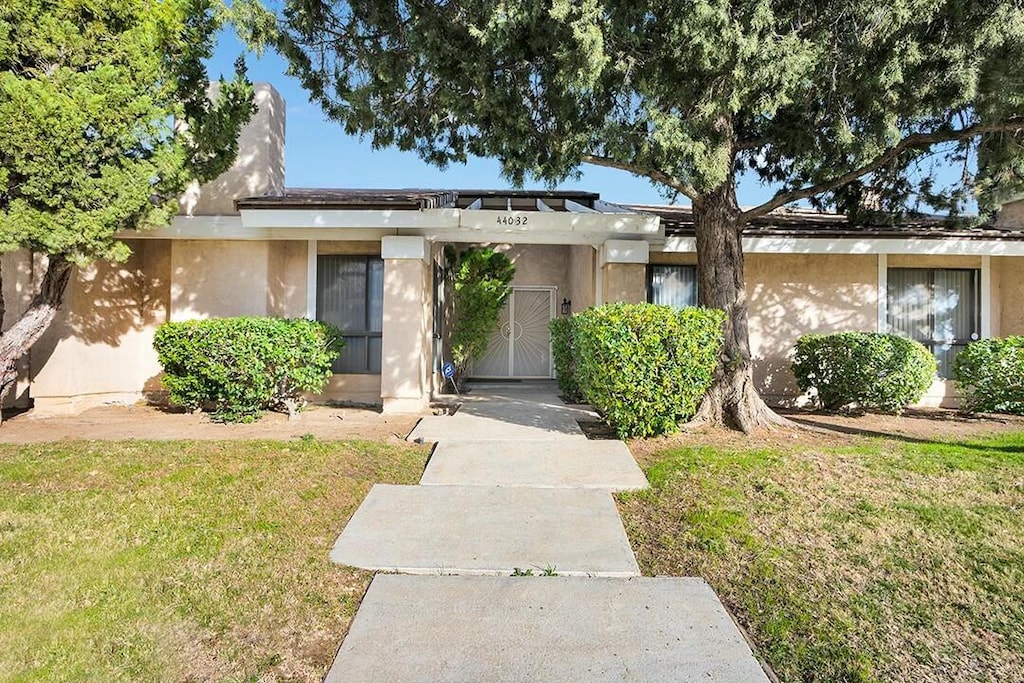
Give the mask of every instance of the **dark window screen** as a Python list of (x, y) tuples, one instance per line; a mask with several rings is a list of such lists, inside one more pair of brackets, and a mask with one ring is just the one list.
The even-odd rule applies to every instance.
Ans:
[(317, 260), (317, 319), (335, 325), (343, 332), (345, 347), (333, 367), (334, 373), (352, 373), (379, 374), (381, 370), (381, 336), (383, 313), (383, 262), (380, 258), (360, 256), (320, 255)]

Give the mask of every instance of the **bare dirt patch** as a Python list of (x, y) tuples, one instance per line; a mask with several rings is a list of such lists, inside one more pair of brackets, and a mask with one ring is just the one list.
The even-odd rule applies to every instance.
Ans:
[(801, 446), (824, 447), (838, 447), (873, 438), (885, 438), (908, 442), (935, 442), (1024, 431), (1024, 418), (1004, 415), (971, 415), (952, 410), (936, 409), (910, 410), (899, 416), (869, 413), (857, 415), (801, 411), (785, 412), (785, 416), (798, 423), (817, 428), (813, 431), (804, 429), (763, 431), (750, 435), (723, 428), (700, 428), (663, 437), (632, 440), (629, 446), (642, 465), (650, 461), (651, 455), (670, 448), (688, 446), (705, 446), (748, 449)]
[(33, 443), (66, 440), (237, 440), (263, 439), (288, 440), (308, 435), (324, 440), (360, 439), (382, 441), (402, 441), (418, 422), (419, 416), (385, 415), (371, 408), (310, 406), (291, 421), (284, 414), (268, 413), (257, 422), (246, 424), (224, 424), (211, 421), (208, 415), (200, 413), (190, 414), (147, 405), (121, 406), (112, 405), (91, 409), (72, 416), (34, 417), (30, 411), (5, 420), (0, 430), (0, 443)]

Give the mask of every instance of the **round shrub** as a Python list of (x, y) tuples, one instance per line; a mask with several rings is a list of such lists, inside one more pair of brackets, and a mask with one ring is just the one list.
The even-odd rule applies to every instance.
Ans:
[(957, 354), (954, 371), (964, 409), (973, 411), (995, 412), (1024, 415), (1024, 336), (1011, 336), (1006, 338), (986, 339), (973, 342)]
[(303, 319), (288, 320), (276, 318), (237, 317), (164, 323), (155, 332), (154, 345), (165, 374), (161, 382), (168, 389), (171, 402), (191, 410), (210, 409), (214, 419), (227, 422), (246, 422), (254, 420), (264, 410), (287, 410), (291, 415), (303, 405), (302, 392), (319, 392), (331, 374), (331, 365), (344, 345), (338, 331), (330, 325)]
[(676, 309), (652, 304), (610, 304), (590, 308), (576, 315), (573, 323), (576, 377), (584, 398), (605, 416), (621, 437), (647, 436), (675, 431), (679, 422), (692, 417), (712, 382), (723, 339), (722, 326), (725, 316), (722, 311), (697, 308)]
[(844, 332), (827, 335), (804, 335), (798, 340), (792, 369), (802, 392), (814, 388), (821, 407), (830, 410), (837, 410), (854, 404), (864, 409), (898, 413), (921, 398), (930, 386), (936, 373), (936, 361), (928, 349), (918, 342), (892, 334), (857, 332)]
[(576, 378), (574, 321), (577, 317), (573, 317), (555, 318), (550, 321), (549, 326), (556, 380), (565, 400), (571, 403), (579, 403), (584, 399)]

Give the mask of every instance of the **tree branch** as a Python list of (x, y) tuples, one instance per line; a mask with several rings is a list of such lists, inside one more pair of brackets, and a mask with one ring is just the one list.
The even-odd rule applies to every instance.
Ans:
[(907, 150), (925, 148), (939, 143), (966, 140), (981, 134), (1024, 130), (1024, 119), (1016, 118), (1002, 122), (987, 124), (981, 123), (961, 129), (928, 133), (918, 133), (909, 135), (870, 162), (837, 177), (809, 186), (777, 194), (771, 200), (741, 213), (739, 217), (742, 224), (764, 215), (786, 204), (833, 190), (881, 168)]
[(738, 140), (734, 145), (734, 151), (738, 152), (754, 150), (763, 147), (769, 143), (768, 138), (747, 138)]
[(606, 157), (594, 155), (584, 155), (581, 161), (594, 165), (626, 171), (635, 175), (648, 178), (653, 181), (667, 186), (687, 196), (690, 200), (695, 202), (699, 200), (699, 194), (693, 186), (661, 171), (647, 169), (628, 163), (619, 161)]

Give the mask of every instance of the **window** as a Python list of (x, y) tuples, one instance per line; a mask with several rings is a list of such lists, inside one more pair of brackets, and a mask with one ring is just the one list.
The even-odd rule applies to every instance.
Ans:
[(648, 267), (647, 297), (650, 303), (672, 306), (678, 308), (683, 308), (697, 305), (697, 269), (695, 265), (652, 265)]
[(893, 332), (919, 341), (932, 351), (938, 363), (938, 376), (945, 378), (952, 377), (954, 360), (958, 351), (980, 336), (980, 312), (979, 271), (974, 269), (931, 269), (889, 268), (887, 275), (887, 320), (889, 329)]
[(381, 370), (381, 339), (383, 304), (383, 260), (377, 257), (322, 255), (317, 257), (317, 279), (316, 316), (318, 320), (335, 325), (343, 332), (345, 347), (332, 367), (335, 373), (352, 373), (379, 374)]

